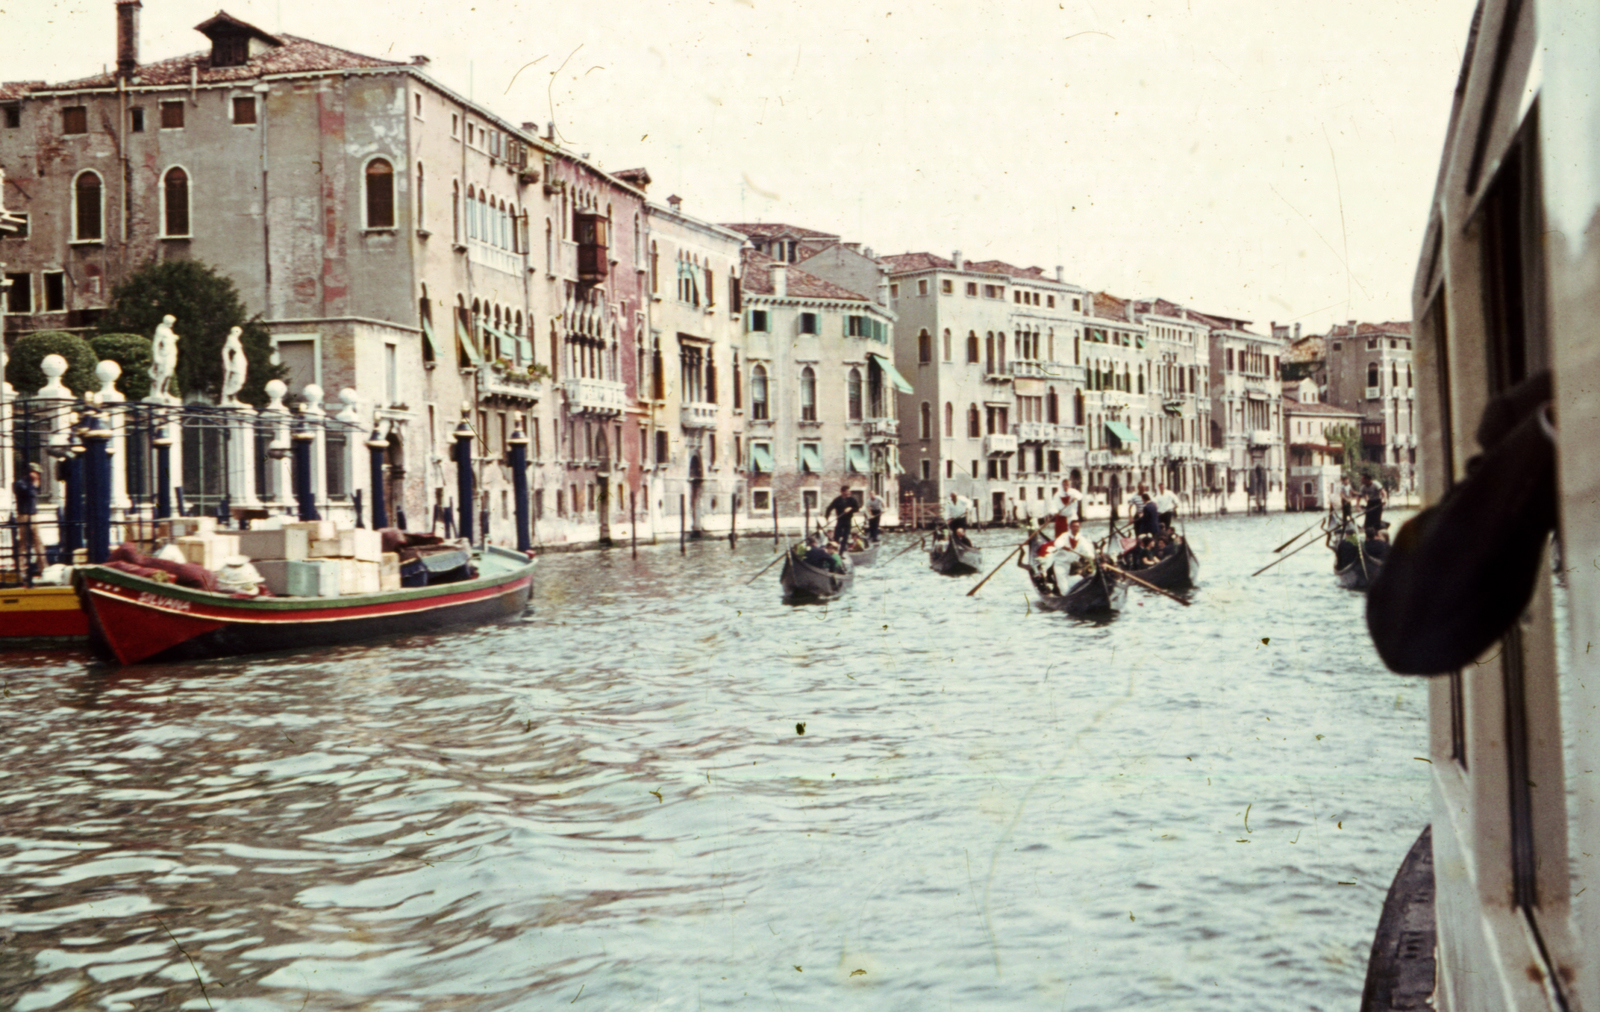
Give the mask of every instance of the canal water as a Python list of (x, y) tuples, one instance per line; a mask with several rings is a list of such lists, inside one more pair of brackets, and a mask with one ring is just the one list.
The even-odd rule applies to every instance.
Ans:
[[(1363, 598), (1337, 588), (1325, 549), (1309, 549), (1256, 579), (1249, 577), (1308, 517), (1209, 518), (1188, 525), (1204, 566), (1191, 608), (1135, 590), (1123, 615), (1100, 625), (1038, 610), (1022, 571), (1007, 565), (973, 598), (975, 578), (938, 577), (918, 550), (858, 573), (853, 594), (829, 607), (783, 605), (776, 568), (746, 583), (771, 557), (771, 541), (716, 542), (542, 557), (531, 612), (519, 623), (302, 656), (113, 670), (66, 651), (0, 655), (0, 1008), (305, 1010), (676, 1009), (872, 1010), (1355, 1009), (1384, 891), (1428, 814), (1424, 682), (1384, 673), (1363, 631)], [(1019, 536), (978, 531), (991, 566)], [(893, 534), (882, 558), (912, 542)]]

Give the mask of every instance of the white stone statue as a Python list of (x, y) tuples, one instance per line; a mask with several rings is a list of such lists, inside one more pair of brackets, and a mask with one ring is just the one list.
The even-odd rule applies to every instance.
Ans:
[(221, 402), (222, 406), (237, 407), (243, 406), (236, 396), (243, 388), (248, 370), (248, 363), (240, 338), (242, 330), (236, 326), (230, 329), (222, 349), (223, 371)]
[(168, 313), (156, 328), (152, 348), (152, 362), (150, 367), (151, 393), (147, 399), (156, 403), (176, 403), (176, 398), (169, 393), (168, 388), (175, 373), (177, 362), (179, 337), (172, 328), (176, 318)]

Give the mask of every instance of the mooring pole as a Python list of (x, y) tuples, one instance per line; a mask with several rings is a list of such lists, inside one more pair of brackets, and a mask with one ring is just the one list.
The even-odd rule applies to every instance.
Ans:
[(686, 554), (686, 502), (684, 494), (680, 494), (680, 554)]
[(637, 537), (636, 514), (636, 504), (637, 492), (629, 491), (630, 515), (630, 528), (631, 548), (632, 558), (637, 559)]
[(528, 480), (526, 472), (528, 439), (518, 426), (507, 440), (510, 448), (515, 519), (517, 530), (517, 550), (526, 553), (531, 549)]
[(458, 535), (470, 544), (473, 538), (473, 513), (475, 502), (471, 456), (474, 434), (463, 411), (463, 417), (454, 431), (455, 445), (454, 449), (457, 474), (459, 513), (457, 527)]

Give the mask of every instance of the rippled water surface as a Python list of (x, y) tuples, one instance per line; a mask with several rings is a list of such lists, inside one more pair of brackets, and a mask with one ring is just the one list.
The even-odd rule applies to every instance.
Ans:
[[(1252, 580), (1274, 546), (1310, 521), (1294, 516), (1200, 520), (1189, 527), (1205, 568), (1191, 608), (1134, 591), (1122, 616), (1099, 626), (1038, 610), (1022, 572), (1009, 565), (971, 599), (976, 578), (937, 577), (918, 551), (859, 573), (852, 595), (831, 607), (783, 605), (775, 569), (746, 584), (771, 557), (771, 542), (716, 543), (543, 557), (529, 616), (514, 624), (301, 656), (111, 671), (70, 652), (0, 655), (0, 1008), (305, 1010), (670, 1009), (1355, 1009), (1384, 890), (1426, 817), (1425, 684), (1384, 673), (1364, 635), (1361, 598), (1336, 588), (1327, 551), (1317, 547)], [(1019, 534), (982, 531), (991, 566)], [(882, 558), (911, 542), (891, 535)]]

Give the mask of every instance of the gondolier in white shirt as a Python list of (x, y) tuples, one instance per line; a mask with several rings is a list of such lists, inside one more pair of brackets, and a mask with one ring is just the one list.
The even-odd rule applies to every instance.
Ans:
[(951, 490), (949, 500), (945, 506), (946, 523), (952, 539), (959, 538), (962, 544), (971, 544), (964, 531), (967, 525), (973, 505), (972, 500)]
[(1071, 485), (1071, 479), (1063, 479), (1061, 492), (1055, 497), (1055, 511), (1054, 520), (1055, 534), (1058, 538), (1066, 532), (1070, 521), (1075, 518), (1081, 519), (1081, 506), (1083, 495), (1081, 491)]
[(1164, 484), (1157, 484), (1158, 491), (1155, 499), (1158, 510), (1159, 520), (1162, 527), (1170, 529), (1173, 525), (1179, 502), (1177, 496), (1170, 491)]

